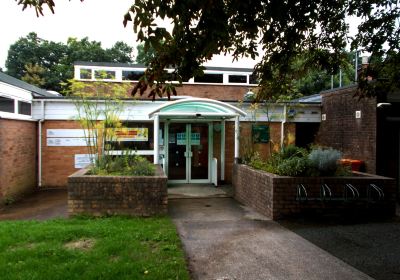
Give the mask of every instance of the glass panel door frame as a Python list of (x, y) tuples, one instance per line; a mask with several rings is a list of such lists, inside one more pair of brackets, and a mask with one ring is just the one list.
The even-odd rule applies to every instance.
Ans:
[(191, 153), (191, 124), (202, 123), (208, 125), (208, 173), (207, 178), (203, 179), (191, 179), (191, 163), (192, 157), (186, 157), (186, 179), (182, 180), (168, 180), (168, 183), (211, 183), (211, 166), (213, 154), (213, 122), (179, 121), (175, 122), (165, 122), (164, 126), (165, 152), (165, 171), (168, 176), (169, 172), (169, 124), (174, 123), (179, 123), (186, 127), (186, 153)]

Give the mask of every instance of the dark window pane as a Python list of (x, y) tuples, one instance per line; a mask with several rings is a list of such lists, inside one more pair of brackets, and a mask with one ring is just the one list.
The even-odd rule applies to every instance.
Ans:
[(258, 84), (258, 79), (256, 75), (252, 74), (249, 76), (249, 84)]
[(96, 70), (95, 73), (95, 78), (98, 79), (115, 79), (115, 71), (101, 70)]
[(245, 75), (229, 75), (229, 83), (247, 83), (247, 76)]
[(90, 79), (92, 78), (92, 74), (91, 69), (80, 69), (80, 79)]
[(26, 102), (20, 101), (18, 101), (18, 113), (20, 114), (27, 115), (31, 115), (31, 104)]
[(178, 79), (176, 73), (169, 73), (166, 71), (164, 71), (164, 76), (167, 81), (177, 81)]
[(203, 74), (205, 75), (201, 76), (194, 77), (194, 82), (203, 83), (223, 83), (223, 74)]
[[(168, 81), (179, 81), (179, 77), (178, 74), (173, 72), (169, 73), (167, 71), (163, 71), (165, 72), (165, 79)], [(187, 78), (185, 79), (183, 79), (182, 82), (187, 82), (190, 80)]]
[(144, 73), (143, 71), (122, 71), (122, 80), (137, 81), (139, 80)]
[(0, 95), (0, 111), (12, 113), (16, 112), (14, 110), (14, 99), (7, 98), (5, 97), (1, 97)]

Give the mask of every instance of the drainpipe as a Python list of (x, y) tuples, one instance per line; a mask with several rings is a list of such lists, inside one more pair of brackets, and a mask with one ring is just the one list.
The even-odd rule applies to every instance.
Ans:
[(240, 130), (240, 125), (239, 116), (236, 116), (235, 119), (234, 138), (235, 136), (234, 145), (234, 162), (237, 163), (239, 162), (239, 154), (240, 148), (239, 144)]
[(153, 136), (154, 140), (154, 158), (153, 163), (155, 164), (159, 164), (159, 140), (158, 142), (159, 136), (159, 116), (160, 115), (156, 114), (154, 116)]
[(41, 119), (39, 120), (38, 127), (38, 186), (39, 188), (42, 187), (42, 123), (44, 122), (45, 114), (45, 104), (43, 100), (41, 102)]
[(285, 124), (287, 121), (287, 106), (285, 103), (283, 110), (283, 119), (281, 123), (281, 148), (283, 148), (284, 144), (284, 132)]

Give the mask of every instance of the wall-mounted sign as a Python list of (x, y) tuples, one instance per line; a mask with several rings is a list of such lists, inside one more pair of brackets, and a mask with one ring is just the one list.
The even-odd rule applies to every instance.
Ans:
[(92, 157), (91, 158), (90, 154), (75, 154), (75, 157), (74, 166), (76, 169), (80, 169), (85, 167), (94, 162), (94, 161), (97, 157), (97, 155), (92, 155)]
[[(186, 133), (177, 133), (176, 136), (177, 141), (177, 145), (186, 145), (187, 141), (186, 140)], [(200, 145), (200, 133), (191, 133), (191, 145)], [(175, 140), (170, 138), (169, 141), (169, 143), (175, 143), (170, 141), (174, 141)]]
[(252, 128), (252, 133), (253, 143), (268, 143), (270, 139), (270, 133), (269, 126), (267, 125), (254, 125), (253, 123)]
[(177, 145), (186, 145), (186, 133), (178, 133), (176, 134), (177, 140)]
[(54, 138), (52, 137), (60, 138), (79, 137), (88, 137), (88, 135), (85, 135), (85, 133), (84, 129), (47, 129), (47, 131), (46, 136), (49, 137)]
[(200, 145), (200, 133), (191, 133), (191, 145)]
[(118, 141), (148, 141), (148, 128), (122, 128), (120, 129), (116, 129), (115, 132), (117, 140)]
[(87, 145), (86, 140), (86, 138), (47, 138), (47, 146), (85, 146)]

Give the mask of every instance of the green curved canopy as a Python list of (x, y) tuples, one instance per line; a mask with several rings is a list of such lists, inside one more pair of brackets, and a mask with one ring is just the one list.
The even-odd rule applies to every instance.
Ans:
[(162, 105), (153, 111), (149, 113), (150, 118), (155, 114), (162, 116), (167, 116), (170, 118), (188, 118), (201, 116), (206, 117), (230, 118), (241, 115), (245, 117), (246, 113), (238, 108), (230, 104), (215, 100), (202, 98), (188, 98), (166, 103)]

